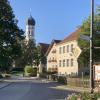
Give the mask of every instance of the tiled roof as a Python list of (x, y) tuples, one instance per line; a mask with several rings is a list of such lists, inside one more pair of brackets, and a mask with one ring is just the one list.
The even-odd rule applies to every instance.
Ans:
[(51, 42), (57, 43), (61, 42), (61, 40), (54, 40)]
[(51, 49), (54, 43), (58, 44), (57, 45), (70, 41), (76, 40), (80, 37), (79, 36), (80, 29), (77, 29), (76, 31), (72, 33), (64, 39), (62, 41), (60, 40), (52, 40), (52, 41), (46, 53), (46, 57), (47, 56)]
[(79, 29), (77, 30), (76, 31), (72, 33), (60, 42), (58, 45), (69, 41), (76, 40), (79, 38), (79, 32), (80, 30)]
[(39, 45), (41, 48), (41, 52), (43, 52), (45, 54), (46, 53), (48, 49), (50, 44), (43, 43), (39, 43)]

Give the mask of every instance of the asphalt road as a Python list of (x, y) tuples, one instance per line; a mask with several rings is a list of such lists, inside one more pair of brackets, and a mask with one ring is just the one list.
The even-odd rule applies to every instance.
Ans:
[(55, 89), (51, 88), (54, 87), (58, 85), (58, 83), (50, 82), (51, 83), (46, 83), (38, 81), (34, 81), (36, 80), (32, 81), (25, 81), (25, 82), (23, 81), (19, 82), (15, 82), (11, 84), (4, 88), (0, 89), (0, 100), (66, 100), (64, 99), (67, 95), (73, 93), (70, 91), (68, 91)]

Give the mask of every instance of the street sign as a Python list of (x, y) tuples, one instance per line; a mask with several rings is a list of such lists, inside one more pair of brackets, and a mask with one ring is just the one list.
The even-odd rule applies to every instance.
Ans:
[(76, 47), (75, 49), (74, 47), (73, 54), (76, 58), (78, 58), (82, 51), (79, 47)]
[(95, 69), (95, 80), (100, 81), (100, 65), (94, 65)]
[(89, 42), (90, 41), (90, 37), (85, 35), (80, 35), (80, 37), (81, 39)]

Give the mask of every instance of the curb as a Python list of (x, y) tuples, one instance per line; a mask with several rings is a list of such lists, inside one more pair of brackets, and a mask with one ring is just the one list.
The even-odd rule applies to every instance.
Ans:
[(89, 90), (86, 90), (82, 89), (84, 90), (77, 88), (74, 89), (70, 88), (65, 88), (66, 90), (78, 92), (89, 92)]
[(88, 92), (89, 92), (89, 89), (84, 89), (76, 87), (77, 88), (73, 87), (67, 87), (60, 86), (56, 87), (51, 87), (54, 88), (64, 90), (72, 91), (77, 92), (85, 92), (83, 91)]

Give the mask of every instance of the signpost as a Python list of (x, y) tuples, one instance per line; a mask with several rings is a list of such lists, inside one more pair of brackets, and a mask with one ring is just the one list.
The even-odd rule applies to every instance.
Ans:
[(93, 62), (94, 59), (93, 58), (94, 54), (93, 56), (94, 44), (93, 46), (94, 39), (94, 35), (93, 37), (94, 33), (94, 0), (91, 0), (91, 19), (90, 32), (90, 92), (93, 93), (94, 91), (94, 85), (93, 72), (93, 68), (94, 60)]

